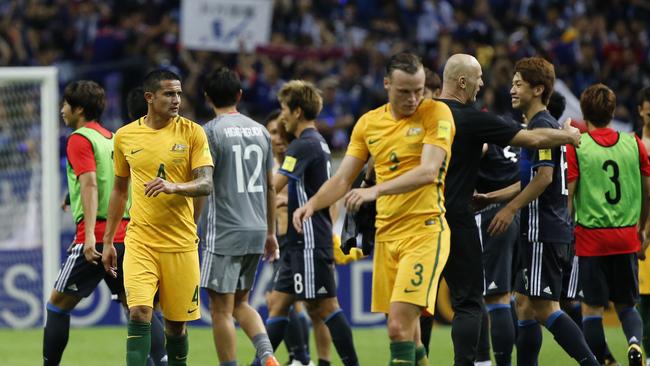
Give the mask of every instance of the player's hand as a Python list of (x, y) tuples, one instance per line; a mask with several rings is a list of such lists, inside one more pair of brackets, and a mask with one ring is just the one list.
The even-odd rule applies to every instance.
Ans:
[(475, 212), (484, 208), (491, 203), (491, 201), (488, 196), (487, 194), (481, 193), (474, 193), (471, 204)]
[(344, 198), (345, 205), (347, 212), (357, 212), (363, 203), (368, 202), (375, 201), (378, 196), (378, 192), (375, 186), (367, 188), (360, 188), (354, 189), (347, 193)]
[(572, 145), (576, 146), (576, 147), (580, 145), (580, 142), (581, 134), (579, 129), (572, 126), (571, 123), (571, 119), (569, 118), (564, 122), (563, 129), (563, 130), (570, 134), (572, 141)]
[(646, 251), (648, 247), (649, 245), (650, 247), (650, 241), (646, 236), (644, 230), (642, 230), (642, 229), (638, 231), (638, 236), (641, 243), (641, 247), (638, 253), (637, 254), (638, 259), (641, 260), (645, 260), (646, 258)]
[(84, 256), (87, 261), (95, 265), (98, 265), (102, 257), (101, 253), (96, 250), (96, 240), (93, 234), (89, 237), (86, 237), (83, 249)]
[(268, 261), (273, 262), (279, 258), (279, 247), (276, 236), (269, 234), (266, 238), (263, 259)]
[(110, 274), (113, 278), (117, 278), (117, 253), (113, 243), (111, 242), (104, 242), (102, 254), (101, 256), (103, 265), (106, 272)]
[(301, 207), (294, 212), (292, 220), (294, 227), (298, 233), (303, 233), (302, 226), (303, 222), (313, 216), (314, 212), (309, 203), (302, 207)]
[(155, 197), (161, 193), (172, 194), (176, 192), (176, 184), (167, 181), (157, 176), (155, 179), (149, 182), (144, 184), (145, 188), (145, 196), (150, 197)]
[(284, 207), (288, 205), (288, 197), (286, 196), (281, 196), (277, 195), (276, 198), (276, 206), (277, 208)]
[(512, 222), (515, 214), (515, 211), (510, 208), (506, 205), (503, 209), (499, 210), (491, 222), (488, 228), (488, 232), (490, 236), (497, 236), (505, 232), (508, 228)]

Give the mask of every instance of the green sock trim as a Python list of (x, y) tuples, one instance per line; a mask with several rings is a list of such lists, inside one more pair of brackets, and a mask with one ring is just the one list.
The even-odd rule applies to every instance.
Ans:
[(127, 328), (127, 345), (126, 362), (128, 366), (135, 365), (143, 365), (146, 363), (151, 345), (151, 323), (145, 322), (129, 321)]
[(389, 364), (391, 366), (415, 366), (415, 342), (411, 341), (405, 341), (403, 342), (392, 342), (390, 345), (391, 360)]
[(417, 346), (415, 349), (415, 361), (418, 362), (424, 358), (426, 357), (426, 349), (423, 345), (421, 346)]
[(168, 355), (168, 366), (183, 366), (187, 365), (187, 361), (189, 346), (187, 334), (179, 336), (174, 336), (166, 335), (166, 341), (167, 339), (166, 347)]

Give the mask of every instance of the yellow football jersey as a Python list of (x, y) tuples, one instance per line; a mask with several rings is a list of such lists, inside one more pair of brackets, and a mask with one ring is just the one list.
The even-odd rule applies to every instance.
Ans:
[(146, 245), (160, 252), (179, 252), (196, 250), (198, 241), (197, 228), (193, 219), (193, 198), (176, 194), (160, 194), (156, 197), (146, 197), (144, 193), (146, 183), (159, 176), (170, 182), (187, 182), (193, 179), (192, 170), (204, 166), (213, 166), (206, 135), (202, 127), (188, 119), (178, 116), (162, 129), (156, 130), (145, 125), (143, 117), (119, 129), (115, 134), (114, 147), (115, 174), (119, 177), (131, 177), (132, 203), (130, 211), (131, 219), (125, 239), (126, 243)]
[[(639, 280), (639, 293), (642, 295), (650, 295), (650, 258), (646, 258), (644, 261), (638, 260), (639, 268), (639, 274), (638, 272)], [(645, 252), (647, 257), (650, 250)]]
[(439, 225), (435, 225), (433, 219), (444, 213), (444, 182), (451, 153), (451, 147), (455, 133), (455, 127), (451, 111), (444, 103), (428, 99), (423, 100), (415, 113), (407, 118), (395, 120), (388, 104), (364, 114), (355, 125), (346, 154), (366, 161), (370, 154), (374, 159), (377, 184), (393, 179), (420, 165), (423, 144), (430, 144), (441, 148), (447, 153), (436, 182), (407, 193), (381, 196), (377, 201), (376, 232), (377, 240), (393, 240), (416, 235), (423, 232), (440, 230)]

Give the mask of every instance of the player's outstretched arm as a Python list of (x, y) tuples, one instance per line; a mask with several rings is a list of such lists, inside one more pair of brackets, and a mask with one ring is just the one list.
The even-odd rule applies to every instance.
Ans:
[(397, 177), (368, 188), (361, 188), (350, 191), (345, 197), (345, 203), (346, 209), (353, 212), (357, 211), (362, 203), (376, 200), (378, 196), (397, 194), (413, 191), (425, 185), (434, 183), (438, 178), (442, 164), (446, 156), (446, 151), (436, 145), (428, 144), (424, 144), (423, 147), (420, 165)]
[(101, 254), (96, 249), (95, 229), (98, 207), (98, 189), (96, 177), (96, 174), (93, 170), (82, 174), (78, 177), (80, 185), (80, 196), (83, 209), (84, 230), (85, 240), (83, 250), (84, 256), (87, 261), (96, 265), (101, 261)]
[(506, 231), (511, 223), (516, 212), (541, 195), (547, 187), (553, 180), (553, 167), (547, 166), (539, 166), (537, 173), (526, 187), (520, 193), (495, 215), (488, 228), (488, 233), (492, 236), (496, 236)]
[(533, 149), (551, 148), (567, 144), (570, 144), (579, 147), (581, 132), (570, 124), (571, 120), (569, 118), (564, 124), (562, 129), (544, 128), (539, 128), (532, 130), (521, 130), (514, 136), (510, 142), (511, 145)]
[(516, 182), (509, 186), (498, 190), (486, 193), (476, 193), (473, 195), (472, 202), (476, 210), (483, 208), (489, 204), (494, 203), (506, 202), (510, 200), (516, 196), (521, 190), (521, 182)]
[(213, 166), (202, 166), (192, 170), (193, 180), (183, 183), (173, 183), (165, 180), (160, 177), (156, 177), (154, 180), (144, 184), (145, 188), (145, 195), (149, 197), (155, 197), (161, 193), (172, 194), (176, 194), (193, 197), (202, 196), (207, 196), (211, 194), (213, 188), (212, 181)]
[(343, 159), (340, 166), (333, 177), (323, 184), (319, 190), (306, 204), (295, 211), (292, 220), (294, 227), (298, 232), (302, 233), (302, 223), (313, 215), (314, 212), (330, 206), (345, 195), (349, 190), (352, 184), (361, 171), (365, 163), (363, 160), (347, 154)]
[(129, 184), (129, 176), (125, 177), (115, 176), (115, 179), (109, 202), (106, 225), (103, 241), (102, 261), (105, 271), (112, 275), (113, 277), (117, 278), (117, 255), (113, 243), (114, 236), (121, 221), (128, 200)]

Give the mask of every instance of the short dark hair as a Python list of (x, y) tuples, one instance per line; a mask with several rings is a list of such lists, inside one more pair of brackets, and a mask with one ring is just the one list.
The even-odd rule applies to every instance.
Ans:
[(274, 120), (275, 120), (280, 116), (281, 112), (281, 110), (280, 109), (276, 109), (272, 111), (265, 117), (264, 121), (264, 125), (269, 125), (267, 124)]
[(637, 105), (640, 106), (645, 102), (650, 102), (650, 87), (646, 87), (644, 88), (638, 92), (637, 97)]
[(442, 88), (442, 83), (441, 79), (438, 74), (434, 72), (430, 69), (425, 67), (424, 69), (425, 73), (425, 87), (433, 91), (437, 90)]
[(128, 116), (130, 120), (134, 120), (143, 116), (148, 113), (148, 105), (144, 97), (144, 90), (142, 86), (138, 86), (129, 91), (127, 97), (126, 103)]
[(84, 117), (88, 121), (98, 121), (102, 114), (105, 108), (106, 102), (104, 89), (100, 85), (93, 81), (87, 80), (80, 80), (72, 82), (65, 87), (63, 95), (63, 99), (70, 105), (71, 109), (82, 108)]
[(415, 74), (419, 69), (423, 67), (420, 57), (413, 53), (404, 51), (393, 55), (390, 57), (386, 65), (386, 75), (390, 77), (394, 70), (400, 70), (409, 74)]
[(204, 91), (216, 108), (232, 106), (236, 104), (238, 95), (242, 88), (239, 76), (233, 71), (225, 67), (220, 67), (209, 73), (204, 87)]
[(309, 121), (316, 119), (322, 108), (322, 98), (319, 91), (312, 83), (301, 80), (292, 80), (283, 85), (277, 95), (278, 101), (281, 103), (286, 103), (290, 111), (294, 111), (296, 108), (300, 107), (302, 111), (304, 120)]
[(165, 80), (176, 80), (181, 81), (180, 77), (175, 73), (171, 71), (164, 69), (158, 69), (150, 72), (146, 75), (143, 82), (143, 86), (144, 92), (150, 92), (155, 93), (161, 87), (160, 83)]
[(529, 83), (531, 87), (542, 86), (544, 87), (541, 97), (542, 103), (547, 106), (552, 92), (555, 79), (555, 74), (554, 67), (550, 62), (539, 56), (520, 59), (515, 65), (514, 73), (520, 73), (521, 77), (525, 82)]
[(613, 91), (603, 84), (598, 83), (589, 87), (581, 94), (580, 101), (580, 105), (584, 119), (597, 127), (606, 127), (613, 118), (616, 105), (616, 97)]
[(551, 94), (547, 108), (549, 112), (556, 120), (561, 117), (566, 107), (566, 99), (563, 95), (556, 91), (552, 91), (554, 92)]

